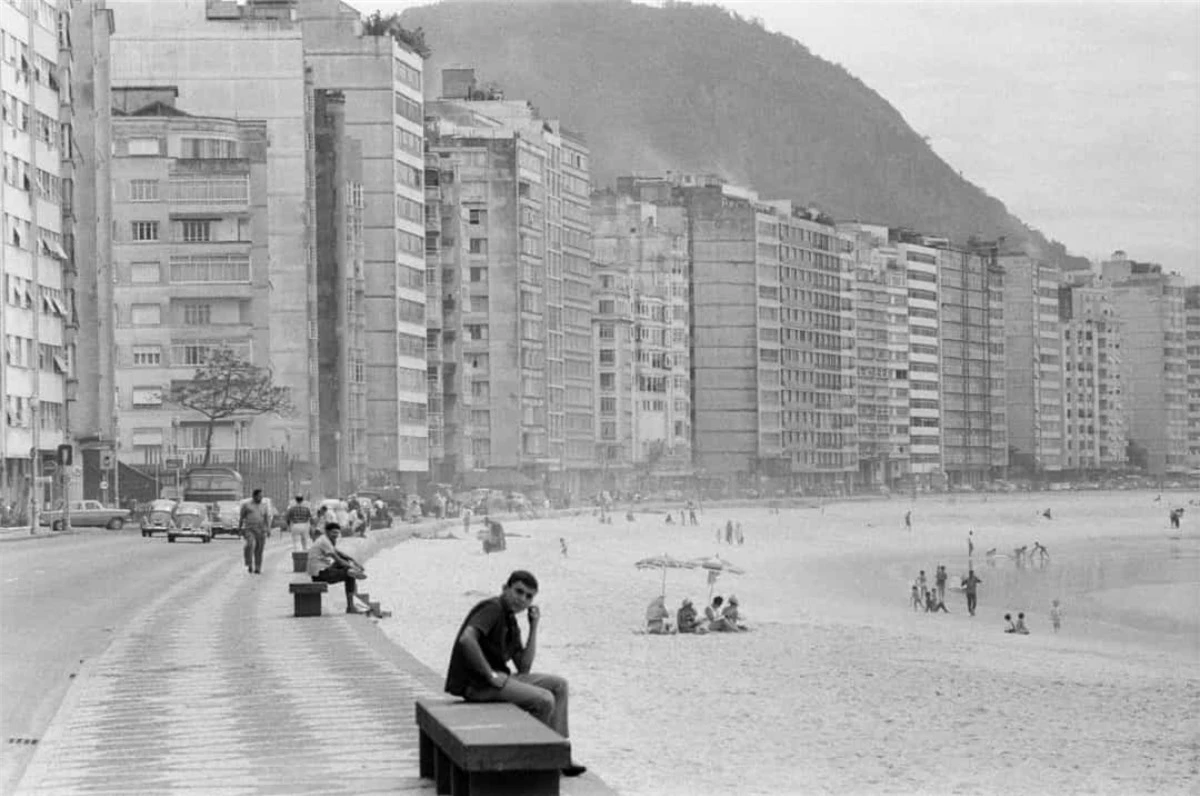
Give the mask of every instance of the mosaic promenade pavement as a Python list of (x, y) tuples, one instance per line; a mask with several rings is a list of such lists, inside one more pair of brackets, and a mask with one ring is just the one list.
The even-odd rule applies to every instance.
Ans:
[(17, 794), (305, 794), (434, 793), (432, 783), (419, 781), (413, 699), (438, 694), (438, 679), (403, 652), (370, 638), (378, 629), (353, 626), (371, 619), (346, 615), (340, 586), (324, 595), (324, 617), (295, 619), (286, 585), (292, 577), (287, 545), (271, 541), (262, 576), (249, 575), (241, 565), (240, 544), (229, 544), (228, 555), (205, 566), (161, 594), (148, 594), (145, 608), (124, 627), (104, 655), (85, 663), (24, 775)]

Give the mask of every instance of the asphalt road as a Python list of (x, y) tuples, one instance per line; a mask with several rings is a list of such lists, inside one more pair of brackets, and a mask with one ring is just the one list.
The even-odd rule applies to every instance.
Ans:
[(81, 662), (104, 651), (123, 620), (133, 614), (146, 598), (200, 564), (227, 556), (231, 566), (241, 567), (241, 540), (223, 535), (209, 544), (184, 538), (170, 545), (164, 537), (142, 538), (136, 527), (120, 531), (86, 530), (73, 534), (0, 542), (0, 793), (12, 792), (36, 747), (13, 739), (38, 739), (52, 720)]

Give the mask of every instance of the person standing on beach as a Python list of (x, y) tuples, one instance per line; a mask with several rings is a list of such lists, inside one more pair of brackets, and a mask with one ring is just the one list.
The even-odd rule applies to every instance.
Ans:
[[(444, 690), (469, 702), (508, 702), (526, 710), (565, 738), (569, 737), (568, 706), (569, 687), (565, 679), (556, 675), (531, 672), (536, 653), (541, 610), (532, 604), (539, 588), (538, 580), (529, 571), (517, 570), (511, 573), (499, 596), (480, 601), (470, 611), (461, 625), (452, 650)], [(523, 644), (516, 614), (527, 611), (529, 626), (529, 639)], [(573, 762), (561, 771), (564, 776), (575, 777), (585, 772), (586, 768)], [(516, 665), (516, 673), (509, 672), (509, 661)]]
[(905, 512), (904, 521), (907, 532), (912, 530), (911, 509)]
[(939, 564), (936, 571), (935, 580), (939, 601), (944, 601), (945, 588), (948, 576), (944, 565)]
[(1062, 610), (1059, 599), (1053, 599), (1050, 611), (1050, 617), (1053, 629), (1055, 633), (1059, 632), (1062, 618)]
[(254, 489), (250, 500), (242, 505), (239, 518), (239, 532), (244, 538), (243, 556), (248, 572), (261, 575), (262, 559), (270, 520), (269, 507), (263, 500), (261, 489)]
[(962, 584), (965, 591), (968, 611), (971, 616), (974, 616), (977, 603), (977, 586), (983, 582), (975, 575), (973, 569), (969, 569), (967, 576), (962, 579)]

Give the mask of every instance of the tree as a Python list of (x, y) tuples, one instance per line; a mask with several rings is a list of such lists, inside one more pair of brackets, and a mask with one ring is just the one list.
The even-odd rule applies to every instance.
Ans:
[(371, 14), (363, 18), (364, 34), (374, 36), (380, 36), (389, 35), (395, 40), (425, 59), (429, 58), (432, 52), (425, 40), (423, 28), (419, 27), (411, 30), (404, 27), (400, 21), (400, 14), (394, 13), (384, 16), (381, 11), (377, 10)]
[(213, 350), (208, 359), (196, 370), (192, 381), (173, 384), (169, 401), (203, 415), (208, 420), (203, 465), (209, 464), (216, 422), (238, 416), (256, 416), (268, 413), (287, 415), (294, 411), (289, 388), (275, 386), (271, 372), (250, 363), (228, 348)]

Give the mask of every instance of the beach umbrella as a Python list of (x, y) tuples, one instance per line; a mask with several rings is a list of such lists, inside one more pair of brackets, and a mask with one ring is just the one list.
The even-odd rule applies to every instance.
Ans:
[(701, 558), (692, 560), (693, 565), (703, 568), (707, 571), (707, 582), (710, 588), (709, 595), (709, 601), (711, 602), (712, 594), (715, 584), (721, 574), (726, 573), (740, 575), (745, 574), (745, 570), (743, 570), (717, 555), (712, 557)]
[(679, 559), (664, 553), (664, 554), (639, 560), (634, 564), (637, 569), (662, 569), (662, 592), (665, 596), (665, 586), (666, 570), (671, 569), (692, 569), (698, 566), (695, 562)]

